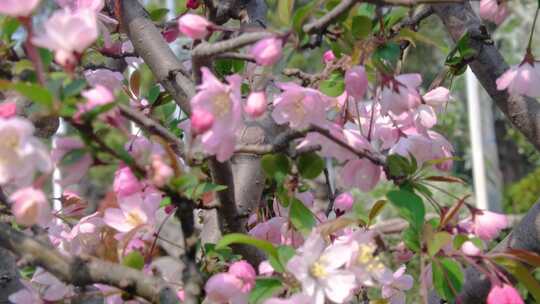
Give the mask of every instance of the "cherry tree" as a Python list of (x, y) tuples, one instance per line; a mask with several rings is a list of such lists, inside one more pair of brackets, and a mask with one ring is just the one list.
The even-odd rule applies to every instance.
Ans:
[[(441, 183), (465, 183), (451, 172), (456, 158), (452, 143), (435, 128), (452, 101), (451, 82), (470, 67), (503, 114), (539, 150), (540, 144), (540, 68), (531, 50), (539, 3), (529, 4), (534, 21), (521, 63), (509, 68), (482, 22), (500, 24), (512, 11), (510, 1), (481, 0), (478, 17), (467, 0), (385, 0), (301, 1), (278, 1), (288, 20), (269, 22), (267, 4), (261, 0), (187, 0), (181, 14), (167, 21), (165, 8), (145, 7), (137, 0), (3, 0), (0, 4), (1, 23), (0, 64), (0, 227), (1, 269), (8, 269), (10, 285), (0, 299), (14, 303), (68, 303), (98, 300), (110, 303), (404, 303), (414, 301), (425, 303), (524, 303), (525, 294), (540, 303), (540, 285), (530, 272), (540, 265), (539, 204), (534, 205), (513, 228), (507, 215), (477, 209), (468, 195), (461, 197), (443, 190)], [(425, 19), (436, 14), (455, 43), (446, 56), (445, 67), (434, 81), (426, 83), (420, 73), (403, 73), (406, 57), (423, 38), (417, 32)], [(111, 183), (96, 206), (95, 198), (68, 190), (97, 171), (109, 168)], [(291, 55), (318, 51), (321, 69), (301, 70), (290, 65)], [(62, 180), (53, 180), (66, 188), (61, 197), (51, 197), (52, 170), (62, 170)], [(384, 183), (381, 198), (370, 204), (359, 198)], [(176, 219), (178, 242), (166, 239), (164, 228)], [(61, 119), (68, 128), (67, 134), (49, 145)], [(402, 219), (391, 223), (379, 219), (385, 209)], [(183, 40), (183, 57), (172, 51), (169, 43)], [(171, 258), (182, 270), (159, 266), (160, 259)], [(449, 205), (439, 202), (433, 194), (440, 191), (454, 202)], [(401, 234), (397, 245), (387, 240), (390, 231)], [(501, 231), (512, 228), (507, 237), (494, 246)], [(324, 199), (315, 197), (322, 188)]]

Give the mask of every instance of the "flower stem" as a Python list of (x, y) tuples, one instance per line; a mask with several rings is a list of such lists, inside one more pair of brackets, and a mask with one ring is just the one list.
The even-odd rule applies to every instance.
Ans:
[(527, 49), (526, 51), (528, 55), (532, 54), (531, 46), (532, 44), (533, 37), (535, 30), (537, 20), (540, 8), (540, 2), (539, 5), (536, 10), (535, 15), (533, 22), (529, 39)]

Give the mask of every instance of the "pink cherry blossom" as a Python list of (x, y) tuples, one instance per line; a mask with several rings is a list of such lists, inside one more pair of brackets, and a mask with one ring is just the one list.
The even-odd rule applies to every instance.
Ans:
[(8, 299), (10, 303), (19, 304), (40, 304), (44, 303), (40, 298), (38, 293), (30, 283), (24, 280), (20, 280), (23, 286), (23, 287), (16, 292), (9, 295)]
[(76, 63), (76, 59), (75, 54), (82, 54), (86, 48), (90, 46), (97, 38), (99, 33), (97, 25), (96, 14), (94, 11), (87, 9), (81, 9), (76, 11), (64, 10), (58, 10), (44, 23), (44, 31), (40, 34), (32, 39), (32, 42), (38, 46), (50, 49), (55, 52), (55, 61), (62, 65), (71, 65)]
[(290, 298), (286, 299), (275, 298), (271, 298), (262, 303), (264, 304), (309, 304), (313, 303), (313, 299), (310, 297), (302, 293), (298, 293), (291, 296)]
[(364, 66), (356, 66), (348, 70), (345, 75), (345, 88), (348, 94), (352, 97), (357, 100), (361, 100), (364, 96), (368, 88), (368, 81)]
[(323, 57), (323, 62), (327, 64), (335, 60), (336, 58), (332, 50), (327, 50), (329, 51), (324, 52)]
[(229, 273), (219, 273), (214, 275), (206, 282), (205, 287), (206, 295), (207, 299), (211, 301), (211, 303), (229, 303), (240, 304), (247, 303), (247, 294), (242, 291), (243, 284), (242, 280), (233, 275)]
[[(408, 158), (411, 153), (415, 158), (420, 165), (429, 160), (437, 160), (452, 157), (453, 149), (450, 143), (441, 135), (433, 131), (428, 131), (427, 133), (428, 137), (421, 134), (411, 134), (401, 138), (390, 150), (390, 154), (398, 154)], [(436, 165), (435, 166), (438, 170), (446, 171), (450, 170), (452, 165), (452, 160), (450, 159)]]
[(30, 187), (26, 187), (18, 190), (10, 196), (10, 200), (13, 202), (11, 210), (16, 219), (17, 223), (27, 226), (30, 226), (35, 224), (44, 225), (51, 219), (51, 209), (43, 191)]
[(101, 242), (100, 233), (101, 229), (105, 226), (105, 222), (99, 213), (97, 212), (81, 218), (76, 225), (72, 228), (70, 232), (62, 231), (61, 236), (70, 242), (71, 248), (71, 254), (79, 254), (84, 253), (91, 254)]
[(115, 172), (113, 185), (113, 189), (118, 197), (125, 197), (130, 196), (142, 190), (143, 186), (136, 177), (128, 166), (124, 166), (120, 168)]
[(414, 115), (415, 124), (418, 130), (419, 129), (424, 129), (422, 128), (428, 129), (432, 128), (437, 122), (437, 118), (436, 114), (434, 110), (431, 106), (422, 104), (418, 106), (415, 110)]
[(330, 100), (317, 90), (302, 87), (294, 83), (282, 83), (276, 85), (283, 90), (282, 94), (273, 100), (274, 108), (272, 115), (273, 119), (279, 124), (289, 123), (290, 127), (295, 128), (304, 128), (311, 124), (322, 125), (326, 124), (326, 109), (330, 104)]
[(38, 285), (41, 297), (44, 300), (53, 302), (61, 300), (68, 296), (72, 293), (72, 289), (62, 282), (57, 278), (50, 273), (46, 271), (42, 268), (37, 268), (36, 272), (33, 275), (31, 281), (34, 285)]
[[(62, 179), (59, 181), (61, 185), (65, 186), (77, 183), (86, 175), (93, 162), (90, 153), (82, 153), (81, 157), (72, 162), (62, 167)], [(51, 158), (57, 165), (61, 164), (63, 159), (67, 154), (75, 151), (76, 150), (82, 151), (85, 146), (83, 142), (77, 138), (71, 137), (60, 137), (55, 139), (55, 143), (53, 151), (51, 153)]]
[(98, 85), (105, 87), (113, 92), (121, 88), (122, 86), (122, 82), (124, 78), (122, 74), (118, 72), (113, 71), (106, 69), (97, 69), (95, 70), (85, 70), (84, 75), (86, 79), (90, 85), (95, 87)]
[(405, 304), (405, 295), (404, 291), (411, 289), (413, 285), (414, 281), (413, 277), (409, 275), (405, 274), (405, 266), (403, 265), (391, 275), (385, 275), (381, 277), (382, 291), (382, 297), (389, 300), (391, 304)]
[(408, 262), (414, 255), (414, 253), (406, 247), (405, 243), (403, 241), (399, 243), (398, 244), (394, 252), (394, 258), (395, 258), (397, 262), (401, 263)]
[(241, 280), (243, 284), (242, 285), (241, 291), (245, 293), (249, 292), (255, 285), (256, 273), (254, 268), (245, 260), (241, 260), (233, 263), (229, 268), (228, 273), (233, 275)]
[(33, 136), (34, 128), (29, 120), (17, 116), (6, 119), (0, 118), (0, 185), (9, 183), (24, 186), (29, 184), (32, 180), (36, 171), (49, 172), (52, 170), (52, 163), (47, 149), (42, 142)]
[(384, 115), (390, 112), (395, 115), (399, 115), (417, 106), (421, 103), (420, 96), (417, 90), (421, 83), (422, 79), (420, 74), (402, 74), (389, 81), (389, 84), (384, 87), (381, 94), (381, 111)]
[(104, 1), (102, 0), (56, 0), (59, 6), (63, 7), (64, 8), (68, 8), (73, 11), (75, 11), (81, 9), (89, 9), (93, 11), (98, 12), (102, 10), (104, 6)]
[(144, 199), (141, 193), (137, 193), (130, 196), (120, 197), (118, 204), (120, 208), (109, 208), (105, 210), (104, 219), (105, 224), (121, 232), (128, 232), (143, 225), (152, 225), (155, 220), (155, 213), (158, 207)]
[(513, 66), (503, 74), (496, 80), (497, 88), (499, 90), (508, 90), (508, 93), (512, 95), (525, 95), (533, 98), (540, 97), (540, 64), (531, 64), (526, 62), (519, 65)]
[(252, 92), (248, 97), (246, 103), (246, 107), (245, 105), (244, 110), (251, 118), (256, 118), (264, 114), (267, 108), (267, 103), (266, 96), (264, 92)]
[(216, 155), (218, 161), (222, 162), (230, 158), (233, 155), (236, 139), (235, 133), (242, 124), (242, 110), (240, 88), (241, 78), (237, 75), (227, 77), (228, 85), (222, 83), (205, 67), (201, 69), (202, 75), (202, 83), (198, 88), (198, 93), (191, 99), (191, 103), (193, 111), (200, 110), (212, 113), (214, 120), (212, 127), (201, 135), (201, 142), (205, 152), (212, 155)]
[(266, 221), (258, 224), (249, 231), (249, 234), (257, 238), (268, 241), (272, 243), (277, 245), (282, 244), (282, 227), (286, 224), (287, 220), (285, 217), (276, 216)]
[(524, 302), (521, 296), (517, 290), (513, 287), (507, 284), (503, 284), (500, 286), (494, 285), (488, 295), (487, 300), (487, 304), (523, 304)]
[(38, 5), (40, 2), (40, 0), (27, 0), (23, 1), (15, 0), (2, 0), (0, 3), (0, 14), (6, 15), (14, 17), (25, 17), (30, 15)]
[(346, 187), (356, 187), (365, 192), (372, 190), (376, 186), (380, 179), (382, 171), (380, 166), (373, 164), (370, 160), (366, 159), (357, 159), (348, 161), (341, 171), (341, 177), (343, 182)]
[(150, 157), (152, 158), (151, 163), (151, 180), (154, 185), (158, 187), (162, 187), (167, 184), (170, 179), (174, 176), (174, 172), (172, 168), (165, 162), (162, 156), (155, 154)]
[(481, 18), (487, 20), (491, 21), (497, 24), (499, 24), (503, 22), (509, 14), (509, 11), (506, 3), (498, 0), (480, 0), (480, 6), (479, 13)]
[(500, 230), (504, 229), (508, 227), (508, 219), (505, 215), (484, 210), (480, 210), (474, 214), (473, 219), (473, 233), (483, 240), (489, 241), (494, 238), (499, 234)]
[(271, 37), (270, 38), (266, 38), (259, 41), (251, 48), (250, 53), (255, 59), (256, 63), (263, 66), (269, 66), (274, 64), (281, 58), (282, 54), (282, 49), (283, 41), (281, 38)]
[(178, 24), (180, 32), (189, 37), (193, 39), (202, 39), (206, 37), (211, 32), (211, 28), (213, 24), (205, 18), (201, 16), (194, 14), (190, 14), (188, 13), (179, 18)]
[(13, 101), (10, 101), (6, 102), (0, 103), (0, 118), (6, 119), (15, 116), (17, 111), (17, 107), (16, 102)]
[(319, 304), (324, 304), (326, 298), (336, 303), (344, 303), (356, 286), (356, 280), (354, 274), (347, 270), (341, 269), (347, 262), (350, 256), (347, 251), (346, 247), (339, 245), (335, 245), (327, 246), (323, 238), (316, 230), (307, 239), (303, 246), (297, 250), (297, 254), (291, 258), (287, 264), (287, 270), (301, 283), (303, 292), (314, 299), (312, 303)]
[(423, 101), (428, 105), (433, 107), (436, 108), (444, 106), (449, 100), (450, 98), (450, 92), (447, 88), (441, 87), (436, 87), (422, 96)]
[(114, 96), (110, 90), (104, 86), (98, 84), (95, 88), (82, 92), (81, 95), (86, 98), (86, 102), (83, 104), (79, 104), (77, 113), (75, 114), (75, 118), (78, 119), (85, 113), (99, 106), (105, 105), (114, 101)]
[(354, 202), (354, 198), (352, 194), (349, 192), (344, 192), (339, 195), (339, 196), (335, 198), (334, 204), (334, 208), (337, 214), (338, 212), (342, 214), (347, 212), (351, 210), (353, 206)]

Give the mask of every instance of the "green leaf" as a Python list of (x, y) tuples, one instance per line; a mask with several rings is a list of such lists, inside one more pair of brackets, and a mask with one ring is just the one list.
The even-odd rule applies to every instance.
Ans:
[(283, 287), (280, 279), (272, 278), (260, 278), (256, 279), (256, 283), (254, 288), (251, 291), (249, 295), (249, 303), (258, 304), (271, 297), (281, 291)]
[(497, 258), (496, 260), (498, 264), (502, 266), (515, 277), (518, 281), (524, 285), (534, 298), (536, 303), (540, 303), (540, 284), (531, 274), (529, 270), (521, 263), (517, 261), (505, 258)]
[(76, 79), (64, 87), (63, 92), (63, 99), (65, 98), (72, 97), (77, 95), (85, 88), (87, 83), (84, 79)]
[(79, 148), (71, 150), (62, 157), (61, 164), (65, 166), (73, 165), (74, 164), (79, 161), (82, 157), (88, 153), (88, 151), (84, 148)]
[(319, 87), (320, 91), (329, 96), (334, 97), (340, 96), (343, 92), (344, 92), (345, 88), (344, 78), (342, 74), (338, 72), (335, 72), (331, 74), (329, 78), (321, 82)]
[(316, 220), (311, 212), (302, 202), (295, 198), (292, 198), (290, 206), (289, 215), (290, 220), (293, 226), (304, 235), (308, 235), (312, 229), (316, 224)]
[(38, 48), (38, 53), (39, 53), (42, 60), (42, 62), (45, 68), (49, 67), (50, 66), (52, 62), (54, 57), (52, 52), (50, 50), (43, 48)]
[(459, 263), (449, 258), (445, 258), (441, 259), (434, 259), (432, 265), (433, 278), (433, 282), (435, 289), (440, 297), (448, 301), (453, 300), (456, 296), (461, 291), (464, 280), (464, 275), (462, 271)]
[(2, 37), (11, 40), (11, 36), (13, 35), (20, 25), (19, 21), (15, 18), (5, 17), (2, 24)]
[(397, 154), (392, 154), (387, 157), (387, 164), (389, 169), (392, 176), (407, 176), (413, 173), (416, 169), (414, 163), (416, 162), (411, 162), (405, 157), (401, 155)]
[(392, 42), (388, 42), (379, 46), (373, 54), (372, 58), (381, 62), (386, 65), (390, 67), (394, 67), (397, 63), (398, 60), (401, 53), (400, 47), (398, 43)]
[(143, 269), (144, 265), (144, 258), (140, 252), (138, 251), (132, 251), (123, 258), (122, 263), (125, 266), (139, 270)]
[(11, 87), (20, 93), (27, 98), (49, 109), (53, 107), (53, 97), (51, 93), (46, 89), (38, 84), (28, 83), (14, 83)]
[(277, 11), (277, 15), (278, 19), (282, 25), (289, 25), (291, 20), (291, 12), (293, 11), (294, 1), (295, 0), (281, 0), (278, 2)]
[(296, 33), (300, 36), (301, 36), (305, 34), (302, 29), (302, 27), (306, 19), (308, 18), (310, 14), (309, 14), (313, 9), (317, 3), (316, 1), (312, 1), (312, 2), (308, 4), (303, 6), (296, 10), (292, 20), (293, 20), (293, 28)]
[(323, 159), (318, 155), (314, 151), (309, 153), (305, 153), (300, 155), (297, 163), (298, 170), (301, 176), (308, 179), (314, 179), (322, 173), (325, 167), (325, 163)]
[(443, 232), (436, 232), (431, 239), (427, 241), (427, 244), (428, 254), (433, 257), (434, 256), (445, 246), (452, 241), (452, 236), (447, 232), (441, 231)]
[(354, 16), (352, 20), (352, 25), (351, 30), (352, 34), (355, 38), (359, 40), (365, 38), (371, 33), (372, 27), (372, 23), (371, 19), (365, 16)]
[(284, 266), (287, 265), (288, 261), (295, 255), (295, 250), (293, 247), (285, 245), (281, 246), (280, 245), (277, 249), (279, 262)]
[(153, 9), (149, 14), (151, 20), (155, 22), (161, 21), (166, 16), (169, 11), (168, 9), (164, 8)]
[(261, 161), (261, 165), (264, 171), (268, 176), (272, 178), (276, 178), (276, 175), (280, 174), (286, 176), (290, 172), (291, 166), (290, 162), (287, 156), (283, 154), (279, 153), (280, 154), (268, 154), (262, 157)]
[(403, 231), (402, 236), (404, 242), (407, 247), (408, 248), (414, 252), (420, 252), (421, 246), (420, 239), (418, 231), (412, 227), (409, 227)]
[(167, 197), (164, 197), (161, 201), (159, 205), (159, 208), (165, 207), (171, 205), (172, 202), (170, 197), (166, 196)]
[(425, 207), (421, 198), (417, 195), (411, 192), (401, 189), (403, 190), (394, 190), (387, 193), (387, 197), (398, 210), (401, 216), (409, 222), (411, 226), (417, 231), (421, 231), (423, 226), (425, 214)]
[(216, 245), (216, 249), (221, 249), (232, 244), (245, 244), (253, 246), (263, 251), (273, 258), (279, 261), (278, 252), (276, 248), (275, 248), (273, 244), (267, 241), (258, 239), (245, 234), (237, 233), (231, 233), (233, 234), (228, 234), (222, 237), (222, 238)]
[(154, 85), (149, 91), (147, 95), (147, 99), (150, 104), (153, 104), (157, 99), (160, 93), (160, 88), (158, 85)]

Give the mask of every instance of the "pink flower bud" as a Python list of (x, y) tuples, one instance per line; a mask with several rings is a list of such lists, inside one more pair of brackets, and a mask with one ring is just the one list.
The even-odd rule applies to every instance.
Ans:
[(336, 210), (336, 214), (338, 212), (342, 214), (347, 212), (351, 210), (353, 206), (354, 202), (354, 198), (351, 193), (347, 192), (341, 194), (337, 197), (336, 198), (334, 202), (334, 209)]
[(259, 41), (252, 47), (250, 53), (255, 59), (256, 63), (263, 66), (267, 66), (275, 64), (279, 60), (282, 55), (282, 47), (283, 43), (282, 39), (272, 37), (270, 38), (266, 38)]
[(175, 41), (178, 38), (179, 34), (179, 30), (177, 27), (173, 26), (168, 28), (167, 28), (162, 31), (162, 35), (166, 41), (166, 42), (171, 43)]
[(125, 166), (125, 167), (120, 168), (115, 172), (115, 176), (113, 184), (113, 189), (118, 197), (126, 197), (138, 192), (142, 190), (142, 186), (129, 167)]
[(335, 60), (336, 57), (335, 56), (332, 50), (327, 50), (323, 55), (323, 59), (324, 63), (329, 63)]
[(159, 186), (157, 187), (162, 187), (167, 184), (170, 179), (174, 174), (173, 170), (163, 159), (160, 155), (155, 154), (151, 156), (151, 179), (154, 185)]
[(255, 285), (256, 272), (252, 266), (245, 260), (241, 260), (232, 264), (229, 268), (228, 273), (233, 275), (241, 280), (242, 280), (243, 284), (242, 289), (241, 287), (242, 292), (247, 292), (251, 290)]
[(207, 111), (199, 109), (195, 109), (192, 111), (191, 120), (191, 128), (192, 132), (196, 135), (201, 134), (205, 132), (211, 128), (214, 122), (214, 118), (213, 114)]
[(423, 94), (423, 99), (426, 104), (434, 107), (438, 106), (442, 106), (448, 102), (450, 98), (450, 91), (446, 88), (442, 87), (438, 87), (428, 92), (424, 95)]
[(0, 103), (0, 118), (2, 118), (6, 119), (12, 117), (16, 115), (17, 105), (16, 107), (16, 102), (3, 102), (5, 103)]
[(205, 18), (201, 16), (194, 14), (186, 14), (179, 18), (178, 22), (179, 26), (179, 30), (185, 35), (193, 39), (202, 39), (206, 37), (211, 31), (212, 23)]
[(14, 17), (24, 17), (30, 15), (37, 6), (41, 0), (2, 0), (0, 3), (0, 14), (2, 14)]
[(500, 231), (508, 226), (508, 220), (505, 215), (483, 210), (479, 210), (478, 212), (474, 214), (473, 227), (474, 233), (480, 238), (484, 240), (488, 241), (494, 238), (498, 235)]
[(518, 291), (513, 287), (507, 284), (503, 284), (502, 286), (493, 286), (487, 298), (487, 304), (522, 304), (524, 303)]
[(242, 299), (245, 294), (241, 291), (242, 287), (242, 280), (231, 274), (227, 273), (219, 273), (214, 275), (206, 282), (205, 286), (206, 296), (208, 300), (212, 301), (212, 303), (229, 303), (236, 299)]
[(200, 4), (199, 0), (188, 0), (186, 3), (186, 7), (190, 9), (197, 9), (200, 5)]
[(248, 96), (247, 100), (246, 105), (244, 108), (244, 110), (250, 117), (255, 118), (261, 116), (265, 112), (267, 107), (267, 103), (266, 96), (264, 92), (253, 92)]
[(10, 200), (14, 202), (11, 209), (17, 223), (27, 226), (30, 226), (36, 224), (45, 225), (49, 220), (51, 213), (50, 207), (43, 192), (31, 187), (27, 187), (17, 191), (10, 196)]
[(497, 0), (480, 0), (480, 6), (479, 13), (481, 18), (487, 20), (491, 21), (497, 24), (501, 23), (505, 20), (509, 13), (508, 8), (506, 3), (501, 2)]
[(365, 72), (365, 68), (362, 66), (355, 66), (346, 72), (345, 77), (345, 86), (347, 93), (351, 96), (356, 99), (362, 99), (367, 90), (368, 86), (368, 81), (367, 76)]

